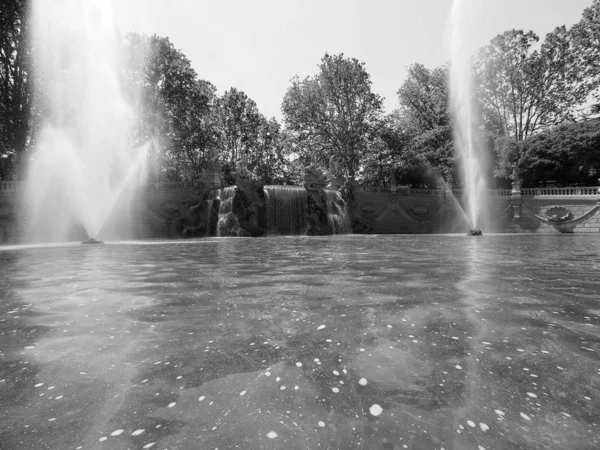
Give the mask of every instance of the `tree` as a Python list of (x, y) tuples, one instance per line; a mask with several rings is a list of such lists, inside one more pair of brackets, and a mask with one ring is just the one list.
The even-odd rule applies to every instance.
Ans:
[(219, 138), (219, 145), (225, 165), (225, 174), (227, 182), (234, 182), (230, 174), (234, 171), (238, 162), (245, 155), (251, 164), (252, 154), (258, 143), (259, 129), (264, 118), (258, 110), (256, 103), (243, 92), (232, 87), (218, 99), (216, 107), (216, 121)]
[(292, 84), (285, 95), (282, 108), (287, 129), (293, 133), (307, 160), (327, 165), (331, 156), (338, 158), (350, 178), (353, 180), (361, 162), (361, 156), (376, 137), (381, 124), (382, 106), (382, 98), (371, 91), (371, 81), (364, 64), (353, 58), (344, 58), (343, 54), (332, 56), (326, 53), (320, 62), (318, 75), (300, 80), (297, 76), (292, 79)]
[(534, 50), (535, 44), (539, 41), (539, 37), (531, 31), (526, 33), (521, 30), (511, 30), (497, 36), (476, 55), (474, 63), (475, 79), (484, 120), (489, 128), (499, 127), (497, 134), (511, 136), (518, 141), (524, 140), (538, 131), (551, 126), (575, 119), (577, 106), (582, 104), (598, 84), (597, 76), (593, 76), (593, 71), (581, 70), (580, 63), (581, 46), (574, 37), (573, 31), (568, 31), (563, 25), (547, 35), (539, 50)]
[(215, 88), (211, 83), (199, 79), (190, 62), (181, 51), (176, 49), (168, 38), (133, 33), (126, 36), (126, 53), (125, 60), (130, 63), (124, 70), (124, 76), (131, 102), (135, 105), (139, 118), (138, 125), (134, 131), (133, 139), (138, 145), (151, 140), (155, 162), (159, 167), (159, 178), (170, 180), (192, 180), (197, 178), (205, 167), (209, 159), (208, 151), (217, 144), (213, 113), (216, 101)]
[(399, 165), (403, 170), (397, 174), (398, 179), (413, 184), (432, 183), (431, 179), (440, 176), (446, 180), (454, 178), (455, 174), (455, 158), (451, 125), (449, 94), (449, 75), (447, 66), (442, 66), (431, 70), (420, 64), (415, 64), (409, 67), (407, 79), (398, 91), (398, 96), (400, 107), (397, 113), (396, 121), (403, 132), (409, 139), (402, 152), (402, 161)]
[[(595, 89), (593, 95), (596, 101), (600, 101), (600, 90), (597, 88), (600, 83), (600, 0), (593, 0), (592, 5), (584, 10), (581, 18), (569, 31), (572, 41), (572, 46), (577, 65), (584, 77), (594, 80)], [(600, 103), (596, 105), (598, 109)]]
[(5, 0), (0, 10), (0, 179), (8, 179), (20, 177), (20, 161), (29, 143), (31, 133), (30, 116), (33, 94), (30, 65), (31, 49), (29, 35), (28, 0)]
[(583, 183), (595, 185), (600, 173), (600, 118), (576, 123), (560, 125), (535, 135), (519, 144), (522, 146), (519, 163), (525, 185), (535, 185), (551, 179), (563, 184)]

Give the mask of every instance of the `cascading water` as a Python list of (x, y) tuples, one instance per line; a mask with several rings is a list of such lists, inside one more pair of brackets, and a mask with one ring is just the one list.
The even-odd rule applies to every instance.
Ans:
[[(116, 202), (123, 201), (125, 191), (142, 177), (146, 154), (146, 147), (131, 148), (130, 136), (137, 117), (125, 98), (120, 77), (124, 67), (119, 58), (119, 36), (115, 28), (110, 3), (103, 0), (63, 0), (59, 1), (35, 0), (32, 5), (33, 36), (36, 50), (36, 72), (40, 86), (36, 94), (37, 103), (45, 109), (47, 121), (36, 138), (37, 144), (29, 165), (27, 195), (29, 222), (29, 238), (33, 240), (63, 241), (72, 237), (70, 233), (74, 227), (83, 227), (90, 237), (97, 237), (114, 211)], [(119, 215), (126, 215), (131, 208), (120, 204)]]
[(474, 103), (471, 58), (476, 49), (472, 47), (473, 15), (474, 5), (468, 5), (468, 0), (453, 0), (449, 21), (451, 53), (450, 82), (450, 92), (454, 121), (454, 131), (455, 147), (459, 152), (462, 165), (466, 200), (465, 208), (473, 229), (478, 229), (482, 227), (486, 191), (485, 172), (481, 150), (482, 146), (479, 138), (476, 109)]
[(307, 196), (305, 188), (297, 186), (265, 186), (266, 199), (267, 203), (267, 214), (269, 226), (269, 234), (276, 235), (293, 235), (304, 234), (308, 228), (307, 217)]

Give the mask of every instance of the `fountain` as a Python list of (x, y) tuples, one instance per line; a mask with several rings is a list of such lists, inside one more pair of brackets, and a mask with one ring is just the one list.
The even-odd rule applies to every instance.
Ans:
[(78, 234), (94, 237), (99, 235), (119, 205), (117, 222), (122, 234), (132, 199), (131, 190), (141, 180), (148, 146), (132, 146), (131, 132), (136, 120), (136, 116), (123, 91), (120, 76), (122, 65), (119, 59), (119, 35), (114, 27), (110, 3), (99, 0), (86, 1), (70, 0), (51, 2), (41, 0), (33, 2), (32, 11), (33, 34), (36, 50), (36, 69), (41, 82), (36, 94), (36, 101), (47, 113), (48, 118), (37, 137), (37, 145), (29, 164), (26, 202), (28, 207), (29, 237), (31, 241), (65, 241)]
[(477, 116), (473, 90), (471, 59), (475, 49), (469, 39), (472, 34), (473, 24), (470, 19), (473, 15), (467, 0), (453, 0), (449, 22), (450, 28), (451, 61), (450, 74), (450, 89), (454, 123), (454, 131), (455, 147), (460, 155), (466, 195), (466, 208), (470, 222), (470, 230), (467, 235), (477, 236), (481, 234), (481, 229), (484, 215), (483, 206), (485, 202), (484, 196), (486, 191), (485, 173), (482, 155), (480, 151), (481, 143), (478, 134)]

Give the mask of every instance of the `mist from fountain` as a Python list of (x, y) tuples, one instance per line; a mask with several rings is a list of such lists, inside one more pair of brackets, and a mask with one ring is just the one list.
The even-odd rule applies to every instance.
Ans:
[(477, 110), (474, 100), (471, 59), (476, 49), (473, 47), (474, 15), (475, 5), (467, 0), (453, 0), (449, 21), (451, 63), (450, 68), (450, 93), (454, 124), (454, 145), (459, 153), (464, 183), (466, 201), (465, 206), (472, 229), (479, 229), (483, 227), (485, 221), (485, 211), (483, 207), (486, 201), (485, 159), (481, 150), (482, 146), (477, 119)]
[[(147, 146), (133, 148), (131, 141), (132, 129), (137, 119), (135, 112), (126, 99), (134, 97), (123, 91), (122, 77), (124, 66), (120, 56), (120, 38), (114, 24), (110, 2), (99, 0), (62, 0), (58, 2), (42, 0), (35, 0), (32, 6), (33, 37), (36, 50), (35, 68), (39, 83), (35, 101), (45, 109), (47, 120), (36, 138), (36, 149), (29, 162), (27, 194), (29, 239), (36, 241), (62, 241), (72, 238), (73, 228), (84, 227), (89, 237), (97, 237), (108, 220), (115, 213), (115, 205), (123, 201), (125, 191), (131, 188), (144, 177)], [(126, 214), (131, 209), (126, 205), (119, 205), (118, 214)]]

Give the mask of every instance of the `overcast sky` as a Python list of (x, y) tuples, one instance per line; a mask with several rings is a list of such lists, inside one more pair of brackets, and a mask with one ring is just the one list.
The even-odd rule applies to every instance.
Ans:
[[(384, 97), (385, 112), (391, 112), (398, 104), (396, 93), (406, 76), (406, 68), (417, 61), (431, 68), (443, 64), (449, 57), (446, 44), (446, 28), (452, 0), (142, 0), (112, 0), (116, 24), (122, 32), (135, 31), (169, 37), (172, 43), (187, 56), (200, 77), (213, 83), (220, 93), (232, 87), (240, 89), (257, 102), (259, 110), (266, 116), (281, 119), (281, 103), (293, 75), (307, 76), (317, 74), (317, 66), (325, 52), (353, 57), (365, 63), (373, 84), (373, 91)], [(469, 29), (475, 47), (483, 46), (496, 35), (513, 28), (534, 31), (542, 38), (560, 24), (569, 26), (578, 21), (584, 8), (592, 4), (592, 0), (462, 0), (475, 6), (471, 10), (473, 27)]]

